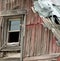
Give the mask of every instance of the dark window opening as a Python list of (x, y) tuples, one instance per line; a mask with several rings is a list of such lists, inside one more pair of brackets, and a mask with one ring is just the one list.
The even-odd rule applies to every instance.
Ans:
[(19, 38), (19, 32), (11, 32), (10, 31), (9, 36), (8, 42), (10, 43), (14, 42), (18, 42)]

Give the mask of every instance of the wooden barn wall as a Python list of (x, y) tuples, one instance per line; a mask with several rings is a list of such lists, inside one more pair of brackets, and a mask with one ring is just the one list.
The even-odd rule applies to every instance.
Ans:
[[(47, 54), (49, 53), (49, 48), (50, 46), (49, 45), (50, 44), (50, 39), (49, 38), (50, 33), (52, 31), (48, 30), (48, 29), (43, 27), (43, 25), (42, 25), (43, 22), (42, 22), (42, 19), (37, 14), (34, 14), (33, 18), (34, 22), (32, 23), (32, 21), (30, 20), (30, 24), (26, 25), (26, 36), (25, 36), (25, 44), (24, 45), (25, 56), (38, 56), (38, 55)], [(31, 18), (30, 18), (31, 19)], [(32, 24), (31, 23), (32, 23)]]
[(32, 0), (0, 0), (1, 4), (1, 11), (5, 10), (9, 10), (20, 9), (24, 9), (29, 11), (30, 6), (31, 8)]
[[(28, 15), (32, 15), (29, 13), (31, 9), (30, 7), (31, 7), (32, 4), (32, 1), (31, 0), (0, 0), (0, 2), (1, 4), (0, 4), (0, 11), (15, 10), (15, 9), (23, 9), (23, 10), (26, 10), (27, 12), (26, 14), (27, 14), (27, 17), (30, 17)], [(2, 46), (4, 44), (3, 39), (4, 37), (3, 36), (4, 34), (3, 34), (3, 31), (5, 31), (4, 28), (6, 28), (4, 23), (5, 23), (5, 21), (3, 21), (4, 19), (3, 17), (0, 17), (0, 23), (1, 23), (0, 29), (1, 31), (0, 31), (1, 37), (0, 37), (0, 45)], [(28, 18), (27, 20), (29, 20)], [(27, 3), (28, 3), (28, 4)], [(2, 20), (2, 21), (1, 20)], [(3, 23), (2, 23), (3, 22)], [(2, 25), (3, 24), (3, 25)]]
[[(56, 43), (55, 37), (51, 31), (52, 30), (48, 30), (50, 29), (44, 27), (43, 24), (43, 22), (41, 18), (38, 14), (32, 12), (31, 7), (33, 6), (32, 1), (33, 0), (15, 0), (15, 3), (14, 0), (12, 1), (13, 0), (4, 0), (3, 2), (2, 1), (2, 0), (1, 1), (2, 3), (1, 6), (2, 7), (1, 10), (5, 10), (3, 9), (7, 10), (12, 9), (18, 9), (18, 8), (27, 10), (26, 17), (26, 30), (25, 34), (24, 47), (24, 57), (31, 56), (36, 56), (44, 54), (55, 53), (59, 53), (60, 51), (60, 47), (57, 46)], [(0, 28), (0, 35), (1, 33), (1, 26)], [(4, 1), (6, 2), (3, 4)], [(59, 59), (57, 60), (59, 61)]]
[[(43, 25), (43, 22), (40, 16), (37, 14), (36, 13), (34, 14), (31, 9), (32, 4), (31, 4), (30, 0), (29, 0), (25, 2), (28, 4), (26, 5), (25, 5), (27, 9), (27, 16), (26, 21), (27, 19), (26, 24), (26, 31), (24, 45), (24, 55), (25, 57), (30, 56), (28, 57), (32, 56), (36, 56), (45, 54), (54, 53), (59, 53), (60, 51), (60, 47), (56, 45), (56, 41), (55, 37), (52, 32), (52, 31), (47, 28), (46, 29)], [(58, 61), (60, 61), (59, 59)], [(29, 4), (30, 4), (30, 5), (29, 6)]]
[[(59, 53), (60, 53), (60, 47), (56, 45), (56, 40), (54, 35), (50, 29), (49, 31), (49, 29), (44, 27), (43, 25), (43, 21), (42, 20), (38, 15), (39, 14), (33, 14), (32, 16), (34, 17), (31, 18), (29, 18), (30, 21), (27, 21), (26, 30), (25, 38), (24, 43), (24, 57), (38, 56), (41, 55), (46, 54)], [(60, 61), (60, 57), (59, 57), (57, 61)], [(32, 20), (32, 18), (33, 18), (33, 22), (30, 20)], [(33, 13), (32, 10), (31, 12)], [(30, 15), (29, 17), (31, 17)]]

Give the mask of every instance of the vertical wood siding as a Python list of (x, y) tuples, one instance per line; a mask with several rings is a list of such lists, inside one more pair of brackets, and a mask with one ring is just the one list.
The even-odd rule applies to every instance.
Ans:
[[(38, 55), (42, 55), (42, 54), (57, 53), (60, 52), (60, 47), (59, 47), (56, 45), (56, 39), (55, 39), (55, 36), (53, 35), (52, 31), (47, 28), (45, 28), (42, 24), (43, 22), (42, 19), (38, 16), (38, 14), (35, 14), (32, 12), (32, 10), (31, 10), (31, 6), (29, 6), (29, 4), (27, 3), (27, 5), (25, 7), (27, 8), (27, 21), (26, 22), (28, 23), (26, 24), (26, 36), (25, 36), (25, 45), (24, 45), (24, 48), (25, 50), (24, 49), (25, 57), (29, 56), (30, 57), (30, 56), (38, 56)], [(32, 5), (31, 3), (30, 4)], [(28, 2), (28, 1), (27, 1)], [(28, 5), (28, 6), (27, 6)], [(29, 10), (28, 10), (29, 9)]]
[[(28, 57), (32, 56), (36, 56), (44, 54), (55, 53), (56, 53), (60, 52), (60, 47), (57, 46), (56, 43), (55, 37), (51, 31), (52, 30), (48, 30), (50, 29), (44, 27), (43, 24), (43, 22), (41, 18), (37, 13), (33, 13), (31, 9), (32, 5), (33, 6), (32, 2), (33, 4), (32, 0), (14, 0), (16, 1), (12, 0), (3, 0), (5, 1), (4, 5), (2, 0), (1, 8), (2, 6), (1, 10), (5, 10), (3, 9), (7, 10), (14, 9), (18, 8), (16, 9), (23, 9), (27, 10), (27, 11), (26, 15), (27, 13), (26, 20), (26, 30), (25, 34), (24, 47), (24, 57), (30, 56)], [(1, 26), (0, 28), (0, 35), (1, 33)], [(60, 59), (57, 60), (60, 61)]]

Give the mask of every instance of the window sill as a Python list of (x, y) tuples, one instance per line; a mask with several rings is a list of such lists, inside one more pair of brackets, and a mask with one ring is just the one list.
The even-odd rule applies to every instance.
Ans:
[(19, 46), (19, 42), (15, 42), (17, 43), (7, 43), (7, 46), (2, 49), (1, 51), (19, 51), (21, 46)]
[(7, 46), (19, 46), (19, 42), (14, 42), (12, 43), (7, 43)]

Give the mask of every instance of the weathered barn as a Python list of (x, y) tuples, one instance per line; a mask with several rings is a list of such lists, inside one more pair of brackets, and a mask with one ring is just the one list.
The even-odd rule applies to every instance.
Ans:
[(56, 43), (57, 40), (56, 37), (59, 39), (60, 31), (59, 33), (60, 29), (59, 31), (58, 28), (54, 27), (55, 26), (51, 23), (50, 19), (43, 18), (38, 15), (37, 13), (33, 13), (32, 9), (31, 8), (33, 5), (33, 0), (0, 0), (0, 51), (1, 61), (2, 61), (2, 59), (7, 61), (7, 60), (9, 61), (10, 60), (14, 61), (12, 60), (16, 61), (14, 60), (18, 61), (17, 60), (19, 61), (20, 59), (26, 61), (44, 61), (42, 60), (49, 61), (60, 61), (59, 58), (60, 52), (60, 48)]

